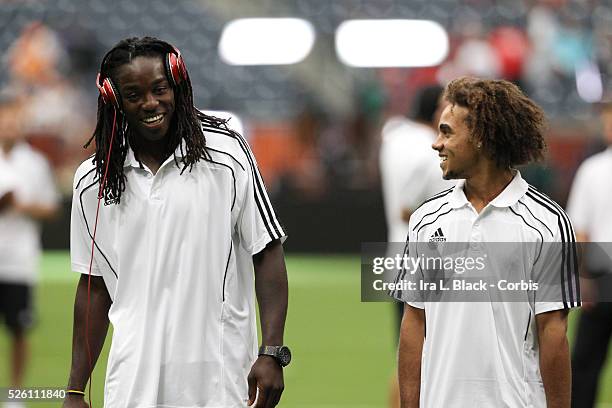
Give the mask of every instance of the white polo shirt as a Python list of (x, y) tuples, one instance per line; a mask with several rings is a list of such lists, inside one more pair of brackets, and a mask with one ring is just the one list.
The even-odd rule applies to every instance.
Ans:
[(389, 120), (383, 129), (379, 160), (388, 234), (388, 242), (405, 242), (408, 232), (408, 223), (403, 220), (401, 215), (404, 208), (414, 210), (427, 198), (447, 188), (452, 187), (453, 183), (443, 179), (436, 152), (431, 147), (436, 137), (435, 132), (429, 127), (402, 117), (396, 117)]
[[(16, 174), (15, 176), (14, 171), (8, 164), (5, 160), (0, 160), (0, 198), (7, 194), (12, 192), (18, 184)], [(0, 155), (4, 153), (0, 151)]]
[[(247, 375), (256, 357), (257, 335), (252, 255), (259, 253), (270, 241), (286, 237), (270, 203), (253, 154), (243, 138), (204, 124), (208, 157), (182, 173), (172, 157), (165, 161), (155, 175), (141, 167), (130, 150), (125, 162), (126, 187), (119, 205), (101, 205), (97, 230), (93, 274), (102, 276), (113, 302), (108, 315), (114, 331), (108, 363), (105, 390), (105, 407), (244, 407), (247, 400)], [(87, 160), (77, 170), (74, 183), (71, 231), (71, 268), (78, 273), (88, 273), (99, 183), (91, 160)], [(178, 148), (175, 154), (180, 159), (181, 154)]]
[[(51, 168), (44, 156), (33, 149), (27, 143), (17, 143), (7, 155), (0, 146), (0, 196), (12, 190), (16, 199), (23, 203), (50, 206), (56, 205), (59, 200)], [(13, 209), (9, 209), (0, 213), (0, 281), (19, 284), (34, 284), (37, 280), (40, 255), (41, 251), (40, 236), (40, 223), (28, 216), (18, 213)]]
[(568, 212), (577, 231), (584, 232), (589, 235), (589, 240), (593, 242), (612, 242), (612, 189), (610, 183), (610, 176), (612, 172), (612, 147), (609, 147), (604, 151), (594, 155), (583, 162), (578, 169), (574, 179), (568, 202)]
[[(546, 406), (544, 390), (539, 368), (539, 349), (536, 324), (534, 316), (543, 312), (579, 306), (579, 300), (575, 259), (574, 233), (568, 217), (556, 203), (527, 184), (518, 171), (510, 184), (478, 214), (467, 199), (463, 191), (464, 180), (459, 181), (455, 187), (433, 197), (416, 210), (410, 221), (408, 253), (421, 253), (419, 247), (429, 242), (468, 243), (469, 248), (477, 248), (484, 243), (536, 243), (526, 245), (524, 254), (496, 252), (497, 259), (488, 259), (489, 271), (497, 271), (527, 281), (554, 283), (542, 285), (544, 291), (526, 291), (525, 296), (529, 301), (424, 302), (417, 291), (393, 291), (393, 296), (425, 311), (426, 323), (426, 336), (422, 356), (421, 387), (421, 407), (429, 408), (478, 407), (542, 408)], [(398, 280), (418, 276), (401, 271)]]

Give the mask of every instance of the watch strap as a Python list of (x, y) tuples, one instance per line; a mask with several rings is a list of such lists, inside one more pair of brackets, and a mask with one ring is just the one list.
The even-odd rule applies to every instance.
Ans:
[(259, 349), (259, 355), (266, 355), (271, 356), (276, 358), (278, 353), (278, 352), (282, 346), (264, 346), (262, 345)]

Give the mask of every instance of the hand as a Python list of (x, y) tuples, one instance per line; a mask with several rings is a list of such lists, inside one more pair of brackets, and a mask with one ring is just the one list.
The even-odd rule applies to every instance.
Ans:
[(13, 206), (14, 202), (14, 194), (11, 192), (9, 192), (5, 194), (0, 196), (0, 212), (2, 212), (9, 209)]
[(580, 280), (581, 299), (583, 299), (581, 307), (583, 311), (588, 312), (592, 311), (597, 303), (598, 291), (594, 284), (592, 279), (586, 278)]
[(89, 408), (89, 406), (85, 401), (85, 397), (81, 395), (77, 395), (67, 394), (65, 398), (63, 403), (62, 408)]
[[(283, 372), (281, 367), (273, 357), (269, 356), (259, 356), (253, 365), (247, 379), (248, 385), (249, 407), (255, 403), (254, 408), (273, 408), (279, 403), (284, 387)], [(257, 397), (257, 401), (255, 401), (258, 388), (259, 392)]]
[(412, 215), (412, 211), (408, 208), (402, 208), (401, 211), (401, 219), (407, 224), (408, 224), (411, 216)]

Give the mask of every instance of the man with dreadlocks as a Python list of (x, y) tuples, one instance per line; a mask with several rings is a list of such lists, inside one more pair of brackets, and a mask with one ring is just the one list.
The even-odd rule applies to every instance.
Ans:
[[(485, 268), (457, 269), (458, 263), (441, 271), (425, 268), (400, 271), (397, 282), (412, 279), (430, 282), (428, 273), (444, 273), (445, 287), (459, 288), (455, 293), (395, 290), (390, 294), (406, 303), (400, 334), (398, 370), (402, 407), (438, 408), (471, 407), (499, 407), (570, 408), (570, 359), (566, 333), (568, 309), (580, 306), (574, 232), (567, 216), (560, 206), (525, 182), (515, 167), (542, 157), (545, 146), (543, 137), (544, 113), (514, 85), (506, 81), (459, 78), (448, 84), (444, 95), (448, 104), (440, 118), (437, 138), (432, 146), (439, 154), (444, 179), (460, 179), (455, 186), (428, 199), (410, 217), (407, 255), (419, 256), (427, 247), (435, 246), (446, 255), (459, 248), (466, 264), (480, 261)], [(465, 283), (479, 282), (480, 278), (491, 284), (471, 291)], [(507, 282), (516, 282), (514, 290)]]
[[(71, 269), (81, 274), (75, 298), (72, 362), (65, 407), (86, 407), (85, 388), (104, 341), (110, 321), (114, 329), (105, 385), (105, 407), (241, 407), (254, 404), (258, 408), (277, 406), (283, 389), (283, 367), (289, 363), (291, 353), (282, 343), (287, 304), (287, 279), (281, 242), (286, 236), (272, 208), (253, 155), (246, 141), (220, 120), (194, 109), (190, 80), (178, 50), (163, 41), (146, 37), (121, 40), (103, 59), (99, 77), (98, 122), (91, 141), (95, 140), (95, 155), (80, 166), (75, 175), (71, 227)], [(258, 302), (261, 320), (262, 346), (257, 353), (255, 294)]]

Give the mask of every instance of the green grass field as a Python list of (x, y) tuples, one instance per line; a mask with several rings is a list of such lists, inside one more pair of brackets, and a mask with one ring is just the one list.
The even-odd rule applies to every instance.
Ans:
[[(389, 377), (394, 369), (394, 329), (392, 305), (387, 303), (360, 303), (360, 261), (358, 256), (287, 256), (290, 286), (290, 304), (286, 332), (286, 343), (292, 346), (294, 360), (285, 372), (286, 389), (280, 406), (289, 408), (312, 407), (350, 407), (354, 408), (385, 407)], [(69, 258), (66, 252), (47, 252), (43, 259), (41, 283), (38, 290), (37, 306), (39, 322), (32, 334), (32, 357), (27, 378), (27, 387), (65, 387), (68, 375), (72, 327), (72, 305), (77, 274), (69, 272)], [(101, 407), (106, 355), (109, 341), (94, 374), (92, 391), (94, 407)], [(600, 407), (612, 406), (612, 364), (608, 364), (600, 397)], [(7, 337), (0, 335), (0, 387), (7, 385)], [(34, 408), (57, 407), (58, 403), (41, 403), (29, 404)]]

